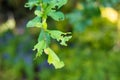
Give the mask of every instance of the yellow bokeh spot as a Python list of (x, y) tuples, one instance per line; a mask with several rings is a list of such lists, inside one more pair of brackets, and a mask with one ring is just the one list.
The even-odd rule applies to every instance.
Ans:
[(14, 17), (10, 16), (6, 22), (2, 24), (0, 24), (0, 34), (10, 29), (14, 29), (16, 25), (16, 23)]
[(78, 3), (77, 2), (76, 8), (79, 10), (83, 10), (84, 8), (82, 4)]
[(114, 23), (117, 22), (118, 18), (118, 12), (114, 9), (110, 7), (105, 7), (107, 8), (102, 7), (100, 8), (101, 10), (101, 16), (108, 19), (110, 21)]

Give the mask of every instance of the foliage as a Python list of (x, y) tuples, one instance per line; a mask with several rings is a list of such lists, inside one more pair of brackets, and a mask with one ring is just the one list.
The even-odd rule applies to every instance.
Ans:
[(47, 25), (46, 21), (48, 16), (49, 16), (55, 20), (57, 21), (64, 20), (64, 14), (61, 12), (56, 10), (58, 9), (67, 3), (67, 0), (35, 0), (37, 1), (33, 0), (29, 0), (28, 3), (26, 3), (25, 7), (29, 7), (31, 10), (34, 6), (37, 7), (35, 11), (34, 12), (37, 17), (36, 17), (32, 20), (29, 21), (27, 25), (27, 27), (36, 27), (41, 28), (41, 32), (39, 37), (38, 42), (35, 46), (34, 49), (35, 51), (37, 48), (37, 52), (36, 57), (41, 56), (44, 51), (48, 56), (48, 62), (49, 64), (53, 64), (54, 65), (56, 69), (60, 68), (64, 66), (64, 63), (60, 61), (56, 54), (49, 48), (49, 42), (50, 44), (49, 38), (50, 40), (49, 36), (50, 37), (54, 39), (57, 39), (57, 41), (61, 41), (60, 44), (65, 46), (67, 45), (66, 42), (67, 41), (71, 38), (71, 36), (67, 36), (66, 37), (67, 33), (64, 33), (60, 31), (54, 30), (49, 30), (47, 29)]
[[(60, 10), (66, 14), (64, 18), (66, 17), (67, 19), (63, 21), (53, 21), (51, 16), (47, 18), (47, 23), (49, 30), (44, 31), (40, 25), (42, 25), (42, 19), (40, 19), (41, 15), (40, 9), (41, 8), (37, 7), (37, 11), (34, 12), (37, 18), (36, 21), (30, 22), (29, 28), (35, 26), (36, 28), (25, 29), (26, 22), (30, 19), (34, 20), (34, 16), (32, 12), (27, 9), (23, 7), (24, 3), (22, 5), (23, 0), (2, 0), (0, 3), (0, 15), (5, 17), (0, 17), (0, 21), (5, 20), (6, 14), (9, 8), (14, 7), (13, 13), (15, 18), (16, 26), (14, 29), (0, 34), (0, 80), (119, 80), (120, 78), (120, 37), (120, 17), (119, 19), (120, 13), (120, 0), (68, 0), (68, 3), (62, 8), (57, 9), (58, 7), (52, 9), (59, 11)], [(55, 51), (59, 57), (65, 62), (65, 67), (61, 69), (55, 70), (53, 66), (49, 65), (48, 62), (51, 64), (57, 64), (56, 68), (61, 66), (56, 62), (58, 62), (62, 65), (62, 61), (56, 56)], [(66, 44), (67, 39), (64, 37), (71, 35), (70, 33), (63, 33), (67, 31), (72, 32), (72, 39), (67, 43), (68, 47), (64, 47), (60, 45), (55, 43), (56, 42)], [(42, 53), (32, 54), (36, 52), (31, 50), (35, 44), (34, 48), (38, 53), (38, 51), (42, 52), (46, 52), (46, 55), (42, 55), (42, 58), (38, 58), (34, 60), (34, 56), (39, 57)], [(28, 5), (32, 5), (31, 10), (36, 10), (36, 5), (30, 4)], [(10, 6), (3, 5), (2, 1), (6, 1)], [(42, 40), (43, 35), (47, 41)], [(44, 47), (48, 46), (46, 49), (42, 50), (42, 48), (46, 48)], [(41, 31), (39, 37), (38, 36), (40, 29)], [(58, 16), (57, 18), (55, 14), (56, 20), (58, 20)], [(41, 22), (41, 23), (37, 23), (37, 20)], [(58, 34), (51, 34), (56, 32)], [(45, 0), (47, 4), (48, 0)], [(58, 30), (52, 30), (56, 28)], [(45, 59), (48, 57), (48, 61)], [(32, 2), (36, 3), (35, 0)], [(39, 39), (41, 41), (39, 44)], [(3, 23), (7, 21), (3, 21)], [(36, 41), (38, 40), (36, 45)]]

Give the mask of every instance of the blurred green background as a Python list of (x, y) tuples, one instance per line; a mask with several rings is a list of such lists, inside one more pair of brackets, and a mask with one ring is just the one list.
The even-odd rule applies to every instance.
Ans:
[(34, 17), (33, 12), (34, 8), (31, 12), (29, 9), (24, 8), (24, 4), (28, 1), (26, 0), (0, 0), (0, 80), (120, 80), (120, 0), (68, 0), (68, 3), (63, 7), (61, 9), (65, 14), (66, 18), (64, 21), (58, 22), (55, 21), (50, 18), (47, 20), (49, 29), (58, 29), (64, 32), (71, 31), (73, 36), (71, 40), (68, 42), (68, 46), (66, 47), (61, 46), (54, 40), (52, 40), (51, 48), (59, 55), (60, 59), (64, 61), (65, 63), (65, 67), (61, 69), (57, 70), (55, 70), (53, 66), (48, 64), (47, 61), (47, 56), (43, 55), (39, 58), (35, 60), (34, 60), (36, 52), (32, 51), (33, 48), (37, 41), (38, 35), (40, 30), (37, 28), (31, 28), (27, 29), (26, 27), (26, 23), (31, 19)]

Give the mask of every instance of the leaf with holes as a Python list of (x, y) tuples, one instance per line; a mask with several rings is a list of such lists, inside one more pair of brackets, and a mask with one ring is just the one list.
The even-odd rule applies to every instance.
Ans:
[[(45, 13), (46, 15), (50, 14), (50, 12), (54, 10), (55, 12), (57, 7), (57, 9), (58, 9), (67, 3), (67, 0), (52, 0), (48, 2), (49, 6), (48, 4), (47, 8), (45, 8)], [(53, 15), (54, 15), (54, 14), (53, 13)]]
[(60, 60), (57, 55), (53, 52), (54, 51), (49, 48), (47, 48), (44, 50), (45, 52), (48, 56), (48, 62), (49, 64), (53, 64), (54, 65), (56, 69), (62, 68), (64, 65), (65, 64), (61, 61)]
[(66, 46), (67, 46), (66, 42), (73, 37), (68, 35), (71, 34), (70, 32), (66, 33), (60, 32), (62, 31), (54, 30), (48, 30), (48, 32), (52, 38), (58, 40), (56, 41), (61, 41), (60, 44)]
[(36, 57), (40, 57), (41, 56), (43, 51), (46, 47), (46, 42), (43, 40), (40, 41), (35, 45), (33, 50), (37, 50), (37, 52)]
[(58, 9), (62, 6), (66, 4), (67, 2), (67, 0), (51, 0), (50, 4), (55, 5), (51, 8), (55, 8), (53, 7), (58, 6)]
[(31, 9), (35, 6), (38, 6), (39, 4), (42, 0), (29, 0), (28, 3), (25, 4), (25, 7), (29, 7), (31, 11)]

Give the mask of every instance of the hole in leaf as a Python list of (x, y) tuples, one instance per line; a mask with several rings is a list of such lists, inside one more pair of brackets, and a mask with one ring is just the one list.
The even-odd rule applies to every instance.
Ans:
[(64, 36), (68, 37), (66, 36), (71, 36), (71, 33), (66, 33), (68, 34), (61, 34), (61, 36), (66, 37)]
[(59, 17), (59, 21), (63, 20), (62, 16), (60, 19)]
[(58, 8), (57, 4), (54, 8), (51, 9), (53, 10), (57, 10)]
[(63, 40), (59, 40), (59, 43), (63, 42), (61, 41)]

